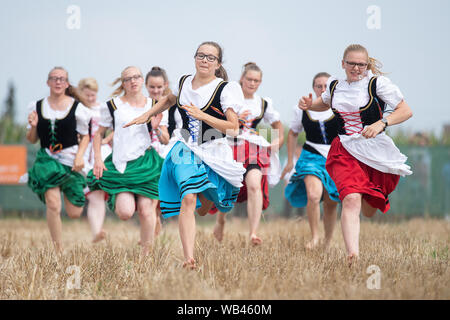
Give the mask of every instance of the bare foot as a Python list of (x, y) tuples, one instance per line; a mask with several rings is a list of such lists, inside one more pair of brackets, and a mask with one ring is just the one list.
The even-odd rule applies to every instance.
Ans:
[(183, 268), (190, 270), (194, 270), (197, 269), (196, 261), (192, 258), (190, 259), (189, 259), (183, 263)]
[(145, 244), (147, 245), (142, 245), (141, 252), (141, 256), (145, 257), (149, 256), (150, 252), (151, 252), (152, 246), (149, 244)]
[(357, 263), (359, 259), (359, 258), (358, 254), (354, 253), (349, 255), (348, 254), (347, 261), (349, 265), (349, 267), (351, 267)]
[(216, 222), (213, 233), (216, 239), (220, 242), (223, 240), (224, 227), (225, 223), (220, 223)]
[(253, 245), (256, 246), (261, 245), (263, 241), (261, 241), (263, 240), (254, 234), (252, 235), (251, 235), (250, 239)]
[(316, 248), (319, 244), (319, 239), (313, 239), (311, 240), (305, 244), (306, 249), (311, 250)]
[(100, 242), (102, 240), (106, 238), (106, 233), (103, 229), (96, 235), (95, 236), (92, 241), (94, 243)]

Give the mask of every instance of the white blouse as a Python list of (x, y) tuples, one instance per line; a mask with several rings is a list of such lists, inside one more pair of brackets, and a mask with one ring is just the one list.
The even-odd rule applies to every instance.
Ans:
[[(124, 125), (141, 115), (152, 107), (152, 99), (148, 98), (145, 106), (141, 108), (131, 106), (128, 102), (124, 103), (119, 97), (113, 99), (114, 102), (117, 108), (114, 112), (115, 125), (114, 130), (112, 160), (115, 167), (120, 173), (124, 173), (128, 161), (134, 160), (144, 155), (146, 150), (150, 147), (151, 143), (150, 135), (148, 129), (147, 124), (134, 125), (123, 129)], [(102, 103), (100, 112), (102, 116), (99, 125), (107, 128), (112, 127), (112, 123), (113, 119), (108, 108), (106, 103)]]
[[(168, 152), (176, 142), (181, 141), (199, 157), (206, 164), (219, 175), (235, 187), (241, 187), (245, 170), (242, 164), (234, 160), (232, 147), (231, 149), (226, 138), (215, 139), (203, 143), (199, 145), (190, 136), (187, 142), (183, 139), (180, 129), (176, 129), (166, 149)], [(174, 91), (174, 95), (179, 96), (181, 105), (188, 105), (192, 104), (200, 109), (206, 106), (213, 94), (217, 86), (223, 79), (217, 78), (209, 83), (198, 88), (196, 90), (192, 89), (192, 82), (193, 76), (188, 76), (184, 83), (180, 94), (177, 87)], [(224, 113), (230, 108), (238, 113), (244, 104), (244, 98), (241, 87), (237, 82), (231, 81), (224, 87), (220, 96), (220, 102)]]
[[(304, 112), (296, 104), (293, 108), (293, 112), (294, 114), (290, 124), (290, 129), (295, 133), (300, 133), (304, 128), (302, 123), (302, 119)], [(310, 117), (314, 120), (321, 122), (325, 121), (331, 118), (335, 114), (329, 109), (322, 112), (313, 111), (309, 110), (308, 112)], [(320, 153), (323, 157), (327, 158), (330, 147), (330, 145), (324, 144), (319, 144), (311, 142), (307, 140), (305, 143), (311, 146)]]
[[(239, 113), (242, 113), (247, 110), (251, 112), (250, 113), (246, 120), (250, 120), (260, 116), (262, 109), (262, 101), (260, 96), (254, 94), (253, 98), (244, 100), (245, 104), (243, 108)], [(275, 122), (280, 120), (280, 116), (279, 112), (274, 109), (272, 99), (266, 97), (264, 98), (267, 102), (267, 106), (263, 118), (264, 121), (270, 125)]]
[[(383, 132), (374, 137), (367, 139), (359, 133), (354, 133), (350, 135), (339, 135), (340, 140), (345, 149), (358, 160), (373, 168), (382, 172), (400, 175), (408, 175), (412, 174), (410, 167), (405, 163), (407, 159), (395, 145), (391, 138)], [(368, 85), (373, 73), (369, 70), (365, 77), (359, 81), (350, 83), (341, 78), (335, 88), (333, 99), (333, 108), (341, 112), (354, 112), (358, 111), (360, 107), (364, 107), (369, 101)], [(383, 76), (379, 76), (377, 80), (376, 93), (382, 100), (394, 109), (403, 100), (403, 96), (397, 86), (392, 83), (389, 79)], [(323, 102), (330, 105), (330, 83), (337, 78), (329, 77), (327, 84), (327, 89), (322, 95)], [(362, 123), (358, 126), (362, 130)]]
[[(79, 103), (75, 112), (76, 124), (76, 131), (82, 135), (87, 135), (89, 130), (89, 122), (92, 115), (90, 109), (85, 106), (81, 103)], [(74, 102), (73, 97), (65, 110), (56, 110), (51, 108), (47, 98), (45, 98), (42, 103), (41, 113), (43, 117), (52, 121), (65, 118), (68, 114)], [(46, 151), (50, 156), (64, 165), (72, 167), (78, 150), (78, 144), (70, 147), (63, 149), (58, 153), (54, 154), (46, 147)], [(34, 111), (37, 112), (36, 108), (37, 100), (29, 103), (27, 109), (29, 114)], [(32, 126), (28, 123), (27, 127), (28, 131)]]

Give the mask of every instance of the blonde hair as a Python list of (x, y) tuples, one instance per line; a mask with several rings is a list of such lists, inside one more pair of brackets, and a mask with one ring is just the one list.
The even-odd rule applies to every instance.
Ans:
[(241, 77), (244, 77), (248, 71), (256, 71), (260, 73), (262, 79), (262, 71), (256, 63), (252, 62), (247, 62), (243, 67), (243, 71)]
[(132, 66), (128, 66), (121, 72), (121, 76), (115, 79), (111, 86), (115, 86), (116, 85), (120, 82), (120, 86), (114, 90), (112, 94), (111, 93), (111, 97), (115, 97), (119, 96), (126, 91), (124, 90), (122, 79), (123, 81), (123, 75), (125, 71), (131, 68), (136, 68), (142, 76), (142, 72), (141, 71), (138, 67)]
[(84, 90), (85, 88), (98, 92), (98, 85), (97, 81), (93, 78), (84, 78), (80, 80), (78, 84), (78, 89), (80, 90)]
[(386, 73), (381, 72), (382, 64), (381, 62), (374, 58), (369, 56), (367, 49), (361, 45), (357, 44), (352, 44), (347, 47), (344, 52), (343, 59), (344, 60), (349, 52), (357, 51), (359, 52), (363, 52), (366, 54), (367, 58), (368, 65), (366, 69), (371, 70), (374, 75), (383, 75)]
[(50, 71), (48, 75), (48, 79), (49, 79), (52, 72), (56, 70), (61, 70), (65, 72), (66, 74), (67, 81), (68, 85), (68, 87), (65, 91), (65, 95), (69, 96), (80, 102), (85, 105), (87, 105), (86, 101), (80, 93), (80, 91), (75, 87), (74, 87), (70, 84), (68, 72), (66, 69), (60, 66), (54, 66)]

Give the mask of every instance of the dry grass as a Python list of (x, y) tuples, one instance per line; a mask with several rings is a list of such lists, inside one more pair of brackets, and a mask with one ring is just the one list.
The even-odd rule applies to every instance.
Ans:
[[(176, 221), (165, 224), (163, 232), (156, 242), (153, 255), (145, 260), (140, 258), (138, 245), (139, 227), (134, 221), (125, 222), (107, 221), (106, 226), (109, 235), (107, 241), (94, 245), (90, 244), (90, 232), (86, 221), (63, 221), (64, 254), (58, 258), (54, 253), (45, 221), (17, 220), (0, 220), (0, 299), (450, 299), (449, 245), (450, 222), (442, 220), (429, 220), (419, 219), (392, 224), (383, 224), (364, 221), (361, 226), (361, 260), (350, 269), (345, 262), (345, 252), (340, 227), (336, 227), (332, 246), (326, 253), (322, 250), (308, 251), (303, 247), (309, 236), (307, 221), (275, 220), (262, 222), (260, 229), (264, 242), (262, 246), (255, 248), (248, 244), (246, 220), (228, 220), (224, 241), (220, 244), (212, 237), (212, 220), (198, 218), (196, 253), (199, 264), (199, 271), (188, 271), (181, 268), (182, 254)], [(366, 283), (369, 276), (367, 267), (376, 264), (381, 270), (381, 290), (368, 290)], [(81, 284), (80, 289), (69, 289), (65, 284), (73, 278), (67, 268), (74, 265), (79, 267)]]

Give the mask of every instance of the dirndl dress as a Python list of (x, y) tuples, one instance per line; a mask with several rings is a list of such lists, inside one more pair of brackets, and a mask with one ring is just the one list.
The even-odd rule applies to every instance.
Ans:
[[(237, 198), (245, 171), (242, 165), (234, 160), (232, 150), (228, 143), (226, 138), (215, 139), (199, 145), (193, 141), (191, 136), (187, 142), (182, 137), (180, 129), (176, 129), (169, 145), (170, 150), (165, 158), (159, 183), (159, 190), (161, 211), (164, 219), (179, 214), (183, 198), (188, 194), (203, 194), (205, 198), (213, 202), (216, 207), (223, 212), (227, 212), (232, 209)], [(202, 205), (197, 198), (196, 209)]]
[(339, 194), (335, 184), (325, 168), (326, 158), (319, 154), (314, 153), (307, 150), (303, 149), (295, 167), (295, 171), (285, 189), (285, 196), (293, 207), (305, 207), (307, 203), (307, 194), (304, 179), (307, 175), (313, 175), (320, 179), (331, 200), (338, 202), (339, 200)]
[(45, 204), (45, 193), (49, 188), (60, 187), (61, 190), (72, 204), (79, 207), (83, 207), (85, 203), (85, 198), (83, 190), (86, 186), (86, 182), (84, 176), (78, 172), (72, 171), (72, 168), (59, 162), (48, 154), (45, 148), (41, 148), (38, 152), (33, 167), (28, 172), (28, 185), (34, 193), (36, 193), (41, 201)]

